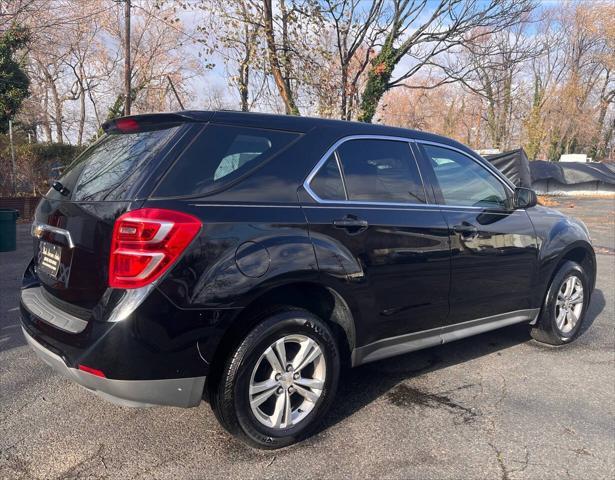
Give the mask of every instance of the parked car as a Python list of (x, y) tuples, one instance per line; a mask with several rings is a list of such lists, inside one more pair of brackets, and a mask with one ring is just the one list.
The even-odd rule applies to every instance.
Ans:
[(439, 135), (384, 126), (309, 118), (230, 112), (187, 112), (141, 115), (112, 120), (103, 127), (107, 134), (77, 158), (38, 205), (33, 226), (33, 257), (24, 275), (21, 299), (23, 334), (35, 352), (56, 371), (106, 399), (128, 406), (161, 405), (195, 407), (206, 397), (223, 427), (255, 447), (276, 448), (294, 443), (314, 432), (332, 404), (342, 367), (360, 365), (513, 324), (526, 322), (534, 339), (553, 345), (567, 344), (579, 336), (595, 282), (595, 256), (584, 224), (539, 205), (533, 191), (515, 187), (498, 171), (469, 148)]

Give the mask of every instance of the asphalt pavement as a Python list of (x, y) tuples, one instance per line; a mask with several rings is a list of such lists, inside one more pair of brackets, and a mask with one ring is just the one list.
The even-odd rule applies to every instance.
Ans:
[(0, 254), (0, 478), (303, 478), (518, 479), (615, 478), (615, 199), (560, 199), (558, 208), (588, 223), (598, 255), (598, 279), (583, 333), (575, 343), (559, 349), (539, 344), (530, 339), (527, 326), (519, 325), (441, 346), (359, 367), (346, 373), (332, 411), (320, 432), (301, 444), (269, 453), (248, 448), (228, 435), (217, 423), (207, 403), (191, 409), (164, 407), (133, 409), (111, 405), (57, 375), (37, 358), (26, 345), (19, 326), (18, 283), (31, 253), (28, 225), (19, 225), (18, 251)]

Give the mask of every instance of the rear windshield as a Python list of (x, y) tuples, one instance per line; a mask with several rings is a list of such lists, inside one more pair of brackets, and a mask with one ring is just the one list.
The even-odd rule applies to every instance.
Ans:
[(69, 191), (63, 196), (52, 188), (48, 195), (59, 198), (71, 199), (77, 201), (115, 201), (132, 199), (137, 182), (141, 178), (139, 174), (160, 151), (169, 140), (177, 131), (179, 127), (144, 131), (133, 133), (108, 133), (75, 160), (67, 169), (58, 182)]
[(300, 134), (289, 132), (254, 128), (217, 125), (208, 125), (183, 153), (164, 178), (156, 190), (153, 196), (162, 197), (185, 196), (204, 194), (220, 188), (237, 179), (265, 162), (289, 145)]

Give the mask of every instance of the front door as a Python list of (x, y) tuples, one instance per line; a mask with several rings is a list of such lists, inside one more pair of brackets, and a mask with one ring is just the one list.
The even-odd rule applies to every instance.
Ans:
[(459, 151), (431, 144), (421, 144), (420, 149), (425, 157), (436, 195), (448, 224), (451, 241), (451, 260), (450, 323), (456, 323), (531, 309), (531, 290), (536, 272), (537, 256), (536, 236), (530, 220), (525, 210), (510, 210), (512, 190), (486, 166), (470, 156)]
[(447, 226), (443, 216), (437, 207), (426, 205), (426, 193), (407, 139), (386, 139), (361, 137), (346, 140), (332, 152), (315, 175), (311, 177), (307, 189), (315, 201), (303, 205), (321, 270), (325, 274), (336, 271), (341, 264), (344, 269), (344, 282), (352, 289), (352, 298), (358, 298), (357, 345), (364, 345), (377, 340), (444, 325), (448, 312), (448, 295), (450, 262)]

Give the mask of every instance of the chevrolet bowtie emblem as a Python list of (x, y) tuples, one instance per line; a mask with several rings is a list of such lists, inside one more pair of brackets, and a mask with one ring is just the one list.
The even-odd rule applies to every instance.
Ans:
[(31, 230), (32, 236), (34, 236), (38, 238), (41, 238), (43, 234), (44, 229), (39, 225), (33, 225)]

